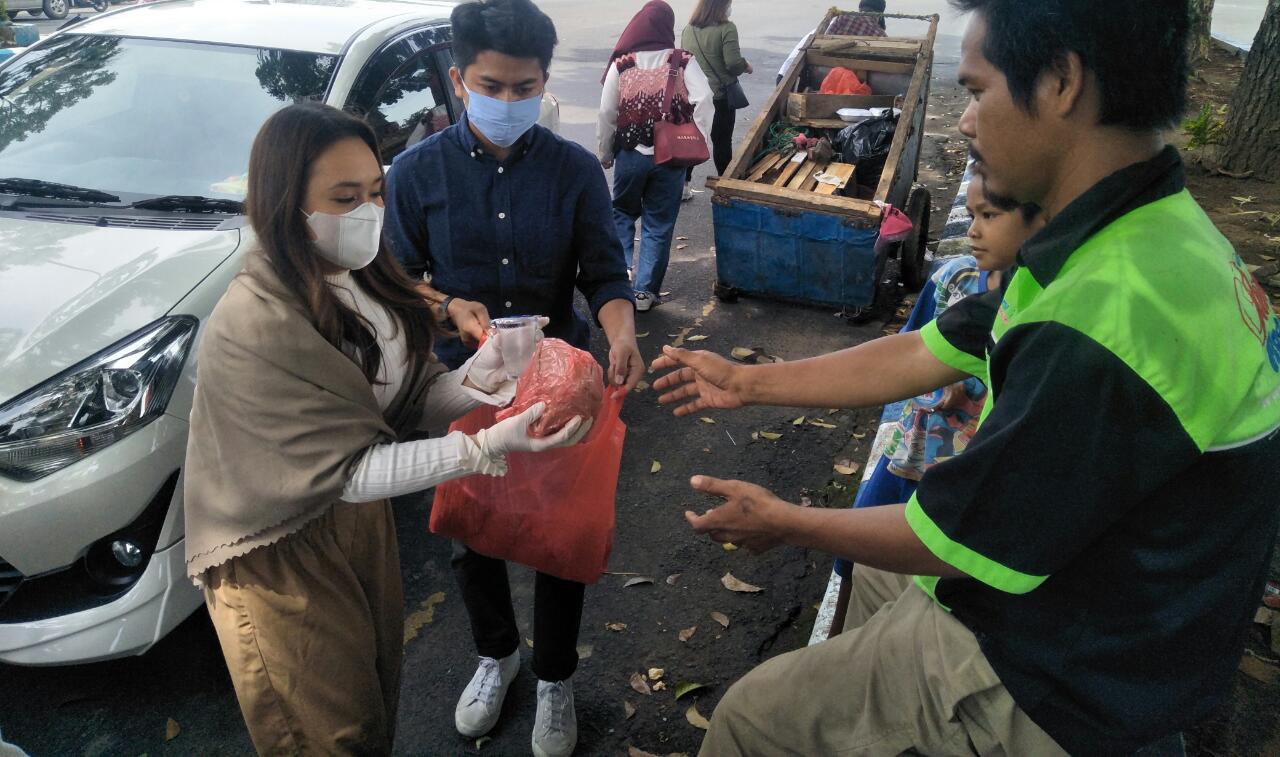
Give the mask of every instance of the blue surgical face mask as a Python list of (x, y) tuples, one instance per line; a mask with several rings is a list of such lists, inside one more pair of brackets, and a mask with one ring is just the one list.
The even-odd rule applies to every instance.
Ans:
[(541, 112), (542, 94), (522, 100), (510, 102), (482, 95), (472, 91), (463, 84), (468, 96), (467, 114), (470, 121), (489, 141), (501, 148), (508, 148), (537, 123)]

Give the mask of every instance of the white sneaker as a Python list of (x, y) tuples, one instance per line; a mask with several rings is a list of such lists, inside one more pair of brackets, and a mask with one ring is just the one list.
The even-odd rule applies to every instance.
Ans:
[(470, 738), (477, 738), (489, 732), (496, 724), (500, 716), (503, 702), (510, 686), (520, 669), (520, 656), (518, 650), (502, 660), (481, 656), (477, 670), (459, 700), (455, 712), (455, 724), (459, 733)]
[(690, 183), (685, 182), (682, 195), (682, 202), (687, 202), (693, 199), (694, 195)]
[(532, 750), (535, 757), (568, 757), (575, 750), (577, 739), (577, 727), (572, 684), (571, 680), (553, 683), (539, 680), (537, 690), (537, 710), (532, 739)]
[(657, 297), (647, 292), (635, 291), (636, 309), (639, 312), (646, 312), (657, 304)]

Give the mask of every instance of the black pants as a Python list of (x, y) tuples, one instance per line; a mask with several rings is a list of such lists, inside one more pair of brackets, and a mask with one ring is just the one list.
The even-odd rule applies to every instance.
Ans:
[[(732, 159), (733, 151), (733, 134), (737, 112), (728, 105), (727, 99), (723, 98), (714, 100), (714, 116), (710, 135), (712, 143), (712, 157), (718, 175), (722, 175)], [(692, 179), (693, 168), (690, 167), (687, 174), (687, 181)]]
[[(469, 616), (477, 651), (482, 656), (502, 659), (517, 650), (521, 641), (512, 604), (506, 562), (475, 553), (460, 542), (455, 542), (452, 564)], [(533, 671), (540, 680), (554, 682), (566, 680), (572, 676), (578, 664), (577, 644), (585, 590), (583, 584), (540, 573), (536, 574), (535, 587)]]

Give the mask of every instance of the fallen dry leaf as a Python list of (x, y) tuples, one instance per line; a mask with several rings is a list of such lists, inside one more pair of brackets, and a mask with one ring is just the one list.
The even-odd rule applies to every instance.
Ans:
[(594, 646), (587, 644), (577, 645), (576, 650), (580, 660), (588, 659), (593, 656)]
[(702, 341), (708, 338), (706, 335), (695, 335), (687, 337), (686, 342), (695, 342)]
[(676, 239), (678, 241), (687, 241), (689, 237), (685, 236), (677, 236)]
[(734, 347), (731, 351), (731, 357), (738, 360), (745, 360), (750, 358), (755, 354), (754, 350), (741, 347)]
[(659, 681), (665, 676), (665, 670), (661, 668), (650, 668), (648, 671), (648, 678), (652, 681)]
[(404, 625), (404, 634), (403, 643), (407, 644), (419, 635), (424, 626), (433, 623), (435, 607), (445, 601), (445, 594), (437, 591), (425, 599), (418, 608), (406, 618)]
[(679, 631), (678, 637), (681, 642), (688, 642), (697, 631), (697, 626), (693, 626), (689, 628)]
[(635, 390), (640, 392), (648, 390), (651, 386), (649, 382), (641, 380), (643, 381), (638, 382), (635, 388)]
[[(636, 713), (636, 707), (628, 701), (624, 700), (624, 719), (631, 719)], [(633, 753), (638, 750), (633, 749)]]
[(800, 416), (802, 417), (796, 418), (793, 422), (792, 420), (792, 425), (799, 426), (803, 424), (806, 420), (805, 416)]
[(696, 704), (690, 707), (686, 712), (686, 718), (689, 723), (695, 727), (704, 730), (709, 729), (709, 722), (697, 709)]
[(722, 584), (729, 590), (742, 593), (758, 593), (763, 591), (762, 588), (742, 581), (733, 576), (731, 572), (724, 575), (721, 580)]
[(1270, 685), (1280, 681), (1280, 668), (1269, 664), (1250, 655), (1245, 655), (1241, 660), (1239, 667), (1240, 671), (1259, 682)]
[(761, 431), (759, 434), (760, 438), (767, 439), (765, 440), (775, 441), (783, 437), (781, 434), (773, 432)]
[(689, 246), (686, 244), (679, 244), (676, 246), (676, 250), (683, 250), (687, 248)]
[(168, 718), (166, 725), (165, 742), (171, 741), (177, 737), (181, 732), (181, 728), (177, 721), (172, 718)]
[(525, 641), (527, 645), (530, 649), (534, 648), (534, 641), (530, 638), (526, 637)]
[(635, 335), (637, 339), (641, 338), (645, 338), (649, 336), (651, 332), (642, 332), (644, 333), (639, 333)]
[(818, 427), (826, 429), (835, 429), (839, 427), (835, 425), (828, 423), (824, 421), (814, 419), (809, 421), (809, 424)]
[(707, 424), (716, 424), (717, 422), (715, 419), (707, 417), (700, 417), (700, 421)]
[(853, 433), (852, 436), (857, 439), (862, 439), (866, 437), (866, 433), (864, 432), (862, 433)]
[(648, 696), (652, 694), (652, 689), (642, 673), (636, 672), (630, 677), (630, 684), (632, 688), (640, 694)]
[(662, 470), (662, 466), (660, 462), (653, 460), (651, 467), (651, 474), (656, 474)]
[(637, 577), (629, 580), (624, 583), (623, 588), (627, 588), (639, 585), (651, 584), (655, 583), (653, 579), (648, 577)]
[(724, 628), (728, 628), (730, 624), (730, 620), (727, 615), (717, 611), (718, 612), (711, 612), (709, 617), (711, 617)]
[(854, 475), (857, 471), (858, 467), (856, 464), (850, 465), (835, 464), (833, 467), (834, 471), (842, 475)]
[(613, 632), (621, 632), (627, 629), (627, 624), (619, 622), (606, 623), (606, 629)]
[(675, 586), (679, 580), (683, 573), (676, 573), (671, 575), (666, 579), (666, 583), (671, 586)]
[(722, 544), (722, 548), (726, 551), (735, 551), (739, 549), (737, 545), (727, 542)]
[(659, 691), (666, 690), (667, 687), (665, 681), (659, 681), (653, 685), (653, 691)]
[(689, 682), (682, 682), (677, 684), (674, 690), (675, 696), (677, 700), (688, 694), (701, 689), (707, 688), (706, 684)]

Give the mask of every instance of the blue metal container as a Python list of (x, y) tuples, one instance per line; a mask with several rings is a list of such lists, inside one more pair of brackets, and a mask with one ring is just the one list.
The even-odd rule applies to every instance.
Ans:
[(717, 198), (713, 205), (718, 280), (721, 289), (797, 302), (841, 308), (870, 306), (875, 296), (876, 276), (875, 244), (878, 237), (878, 226), (855, 218), (811, 211), (793, 210), (731, 198)]

